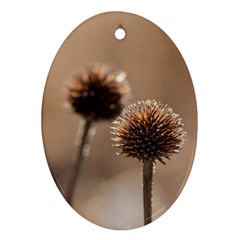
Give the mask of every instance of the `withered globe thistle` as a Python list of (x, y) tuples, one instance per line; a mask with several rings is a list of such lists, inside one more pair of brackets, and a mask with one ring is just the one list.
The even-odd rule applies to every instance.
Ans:
[(130, 157), (136, 158), (142, 161), (151, 161), (156, 162), (158, 159), (161, 163), (166, 164), (164, 158), (170, 159), (170, 157), (181, 149), (184, 141), (185, 132), (183, 132), (183, 124), (178, 115), (174, 113), (170, 107), (154, 100), (146, 100), (131, 105), (122, 111), (119, 117), (113, 122), (112, 133), (114, 136), (113, 141), (115, 141), (114, 145), (122, 150), (122, 153)]
[(103, 64), (95, 64), (93, 66), (83, 70), (79, 73), (74, 75), (69, 82), (67, 88), (67, 99), (71, 106), (74, 111), (87, 119), (95, 121), (100, 120), (107, 120), (112, 119), (118, 115), (121, 111), (129, 96), (130, 89), (124, 72), (110, 72), (109, 67)]

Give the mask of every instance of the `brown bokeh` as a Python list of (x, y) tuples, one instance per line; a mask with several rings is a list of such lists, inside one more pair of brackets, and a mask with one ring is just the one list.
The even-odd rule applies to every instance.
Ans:
[[(43, 140), (48, 163), (54, 178), (61, 182), (63, 189), (66, 176), (66, 170), (71, 161), (74, 145), (74, 140), (80, 117), (63, 107), (64, 103), (64, 86), (68, 77), (72, 72), (96, 62), (109, 64), (112, 69), (126, 71), (132, 90), (132, 98), (129, 104), (139, 100), (154, 99), (162, 101), (172, 107), (174, 112), (178, 113), (183, 119), (184, 129), (188, 134), (183, 148), (179, 154), (174, 156), (165, 166), (158, 162), (154, 176), (153, 219), (158, 218), (170, 207), (182, 190), (190, 172), (195, 152), (197, 131), (197, 113), (195, 96), (191, 78), (184, 60), (176, 47), (166, 34), (155, 25), (141, 17), (131, 14), (116, 12), (101, 14), (88, 20), (75, 29), (63, 44), (57, 54), (50, 69), (44, 93), (42, 114)], [(92, 222), (104, 227), (116, 229), (129, 229), (143, 226), (142, 179), (141, 171), (142, 165), (137, 160), (116, 155), (112, 144), (110, 132), (111, 122), (101, 122), (96, 125), (96, 132), (91, 144), (90, 155), (86, 161), (83, 173), (78, 179), (78, 183), (74, 193), (73, 209)], [(120, 24), (126, 30), (126, 36), (124, 40), (117, 40), (113, 34)]]

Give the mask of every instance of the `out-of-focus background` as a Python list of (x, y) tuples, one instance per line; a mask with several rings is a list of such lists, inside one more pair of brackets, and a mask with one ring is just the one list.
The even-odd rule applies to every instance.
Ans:
[[(184, 186), (191, 168), (195, 151), (197, 128), (197, 114), (195, 97), (190, 75), (183, 59), (176, 47), (164, 32), (148, 21), (136, 16), (122, 13), (100, 15), (85, 22), (76, 29), (66, 40), (57, 54), (51, 67), (46, 84), (43, 102), (42, 116), (43, 138), (46, 155), (49, 166), (54, 178), (58, 180), (64, 189), (68, 166), (69, 168), (74, 148), (74, 140), (79, 121), (81, 121), (81, 117), (74, 114), (68, 109), (64, 108), (64, 87), (69, 74), (90, 64), (98, 62), (109, 64), (113, 70), (121, 70), (126, 71), (132, 90), (132, 98), (129, 103), (147, 99), (156, 99), (168, 104), (177, 113), (183, 118), (184, 128), (188, 133), (184, 147), (180, 153), (167, 162), (167, 166), (157, 163), (154, 177), (153, 206), (154, 220), (162, 215), (174, 202)], [(142, 166), (137, 160), (115, 155), (116, 150), (112, 146), (110, 131), (111, 122), (103, 122), (96, 125), (96, 132), (91, 144), (91, 150), (88, 158), (85, 163), (83, 174), (79, 177), (74, 193), (73, 208), (80, 214), (92, 222), (101, 226), (114, 229), (129, 229), (143, 226), (142, 179), (141, 170)], [(120, 23), (126, 31), (126, 38), (120, 41), (115, 38), (114, 33)]]

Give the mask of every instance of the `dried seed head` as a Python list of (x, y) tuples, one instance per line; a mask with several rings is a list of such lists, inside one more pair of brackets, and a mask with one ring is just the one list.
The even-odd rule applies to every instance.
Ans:
[(113, 118), (117, 116), (121, 111), (124, 105), (128, 99), (130, 94), (130, 88), (128, 83), (126, 79), (126, 75), (124, 72), (112, 73), (106, 65), (100, 64), (95, 64), (95, 65), (87, 69), (82, 70), (80, 73), (74, 75), (69, 82), (67, 88), (67, 99), (71, 106), (74, 111), (79, 114), (88, 119), (96, 121), (99, 120), (108, 120)]
[(142, 161), (154, 161), (158, 160), (165, 165), (164, 158), (170, 159), (170, 157), (181, 149), (184, 141), (185, 132), (183, 132), (183, 125), (178, 115), (174, 113), (171, 108), (164, 104), (159, 103), (154, 100), (149, 100), (136, 103), (129, 106), (121, 112), (120, 116), (114, 122), (114, 127), (112, 127), (112, 133), (114, 136), (113, 141), (115, 141), (114, 145), (122, 150), (122, 153), (127, 155), (127, 156), (136, 158)]

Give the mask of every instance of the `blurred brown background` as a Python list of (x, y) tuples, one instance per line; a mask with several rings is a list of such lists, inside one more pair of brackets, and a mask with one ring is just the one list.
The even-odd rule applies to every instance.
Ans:
[[(153, 99), (160, 100), (172, 107), (174, 112), (178, 113), (183, 118), (184, 128), (187, 133), (187, 139), (181, 152), (168, 161), (166, 166), (157, 163), (154, 178), (153, 219), (157, 218), (165, 212), (177, 198), (185, 184), (191, 168), (195, 152), (197, 128), (197, 114), (195, 97), (191, 79), (185, 63), (176, 47), (163, 31), (149, 21), (135, 15), (123, 13), (109, 13), (100, 15), (85, 22), (75, 29), (63, 44), (56, 56), (50, 70), (47, 81), (43, 100), (42, 119), (43, 140), (48, 163), (54, 177), (64, 186), (67, 168), (71, 162), (75, 135), (80, 118), (64, 107), (64, 86), (70, 73), (95, 62), (106, 63), (114, 70), (122, 70), (127, 72), (128, 79), (132, 88), (132, 98), (130, 103), (140, 100)], [(78, 183), (75, 189), (73, 208), (83, 216), (92, 222), (104, 227), (116, 229), (129, 229), (143, 226), (142, 179), (141, 171), (142, 165), (137, 160), (115, 155), (116, 149), (112, 147), (110, 131), (111, 122), (103, 122), (96, 125), (96, 133), (92, 141), (90, 154), (85, 164), (84, 172), (78, 179)], [(126, 31), (126, 38), (120, 41), (115, 38), (114, 33), (120, 23)]]

